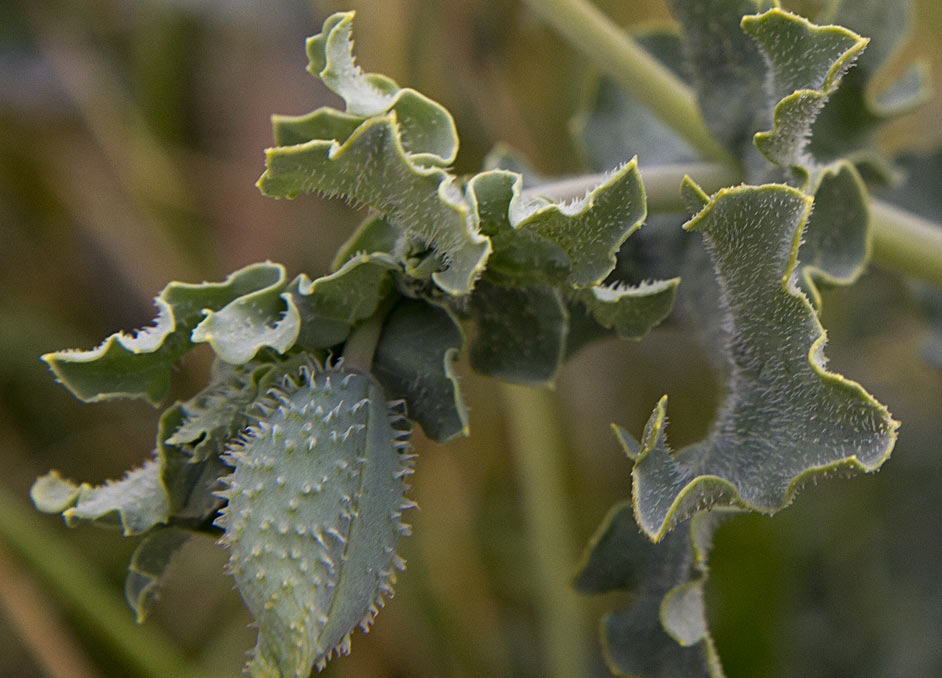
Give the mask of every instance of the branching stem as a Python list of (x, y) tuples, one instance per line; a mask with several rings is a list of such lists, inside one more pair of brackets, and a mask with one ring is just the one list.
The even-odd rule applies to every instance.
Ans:
[(628, 91), (708, 159), (738, 167), (737, 161), (713, 136), (706, 125), (691, 88), (650, 55), (622, 29), (586, 0), (526, 0), (527, 4), (575, 47), (589, 57), (598, 68)]

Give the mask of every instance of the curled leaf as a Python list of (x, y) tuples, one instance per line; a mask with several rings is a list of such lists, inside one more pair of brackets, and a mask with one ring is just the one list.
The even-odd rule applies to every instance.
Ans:
[(725, 399), (705, 440), (673, 453), (666, 438), (666, 397), (661, 400), (648, 422), (633, 473), (633, 497), (637, 522), (650, 538), (658, 541), (677, 523), (697, 510), (714, 505), (735, 506), (771, 514), (789, 504), (801, 485), (816, 477), (833, 473), (876, 470), (889, 455), (895, 441), (897, 424), (883, 407), (858, 384), (825, 369), (825, 333), (809, 301), (796, 287), (795, 258), (811, 200), (795, 189), (782, 185), (746, 186), (721, 190), (685, 228), (704, 233), (718, 278), (728, 378)]

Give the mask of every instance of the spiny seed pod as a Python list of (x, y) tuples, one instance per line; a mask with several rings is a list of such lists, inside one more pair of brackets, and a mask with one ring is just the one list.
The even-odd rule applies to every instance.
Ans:
[(259, 629), (256, 651), (245, 670), (253, 676), (270, 678), (307, 678), (313, 667), (323, 668), (334, 653), (349, 653), (351, 631), (359, 624), (366, 632), (379, 609), (392, 594), (396, 571), (406, 564), (395, 552), (398, 537), (411, 531), (401, 520), (402, 511), (415, 505), (404, 497), (413, 457), (407, 454), (409, 431), (396, 428), (403, 419), (370, 376), (342, 369), (343, 367), (302, 366), (296, 378), (286, 378), (257, 405), (261, 415), (230, 447), (225, 459), (234, 468), (221, 495), (229, 501), (216, 523), (226, 531), (221, 540), (230, 550), (228, 567)]

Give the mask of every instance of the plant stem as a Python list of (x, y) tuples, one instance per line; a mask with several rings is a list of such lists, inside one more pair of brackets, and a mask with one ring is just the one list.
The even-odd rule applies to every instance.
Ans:
[(873, 260), (881, 266), (936, 285), (942, 285), (942, 227), (909, 212), (877, 199), (870, 199), (870, 206)]
[(592, 60), (597, 67), (628, 91), (708, 159), (736, 166), (738, 162), (714, 137), (705, 123), (691, 88), (650, 55), (623, 30), (586, 0), (525, 0), (529, 6), (575, 47)]
[[(644, 169), (642, 175), (649, 212), (681, 212), (686, 209), (679, 190), (684, 176), (688, 175), (710, 194), (724, 187), (738, 183), (742, 179), (739, 172), (725, 165), (717, 163), (690, 163), (684, 164), (657, 166)], [(600, 173), (575, 176), (532, 187), (522, 192), (522, 197), (541, 196), (560, 201), (582, 196), (586, 192), (599, 185), (606, 179), (607, 174)]]
[(197, 673), (175, 647), (173, 643), (155, 628), (139, 626), (133, 622), (133, 615), (123, 602), (116, 599), (110, 587), (97, 577), (92, 567), (80, 553), (71, 548), (44, 526), (40, 517), (27, 511), (0, 487), (0, 536), (13, 552), (20, 556), (57, 596), (64, 604), (78, 614), (85, 626), (114, 649), (129, 665), (133, 665), (140, 674), (154, 678), (196, 678)]
[(535, 561), (534, 573), (537, 590), (535, 603), (541, 620), (547, 675), (556, 678), (575, 678), (588, 675), (590, 663), (586, 642), (588, 635), (581, 600), (568, 584), (577, 559), (573, 541), (573, 532), (569, 523), (564, 479), (566, 472), (565, 450), (552, 393), (546, 390), (501, 383), (502, 399), (507, 410), (506, 422), (522, 491), (532, 556)]
[(344, 344), (343, 353), (343, 361), (346, 366), (368, 374), (371, 368), (374, 352), (382, 332), (383, 322), (395, 303), (397, 296), (382, 301), (372, 315), (354, 328)]
[[(872, 257), (876, 264), (898, 273), (942, 287), (942, 226), (878, 199), (870, 198)], [(737, 183), (742, 179), (735, 171), (724, 165), (713, 163), (695, 163), (691, 164), (656, 166), (645, 169), (642, 176), (650, 213), (665, 212), (682, 212), (685, 208), (680, 193), (680, 186), (684, 176), (688, 175), (710, 195), (723, 187)], [(563, 179), (532, 187), (523, 192), (524, 196), (543, 196), (556, 200), (565, 200), (578, 197), (601, 183), (605, 179), (605, 174), (588, 174)]]

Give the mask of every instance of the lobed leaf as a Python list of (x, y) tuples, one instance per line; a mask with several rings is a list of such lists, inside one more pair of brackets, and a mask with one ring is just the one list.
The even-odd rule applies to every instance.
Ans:
[(390, 398), (405, 400), (409, 417), (421, 425), (425, 434), (434, 441), (443, 442), (468, 434), (467, 412), (460, 393), (454, 364), (464, 340), (461, 328), (449, 313), (443, 309), (422, 301), (406, 299), (400, 302), (387, 317), (373, 359), (372, 372)]
[(223, 495), (229, 502), (216, 523), (226, 531), (221, 541), (229, 548), (229, 569), (259, 628), (258, 643), (247, 669), (252, 676), (306, 678), (316, 664), (321, 669), (335, 652), (349, 653), (350, 634), (358, 623), (367, 631), (378, 609), (392, 593), (396, 570), (405, 564), (394, 552), (399, 535), (410, 531), (401, 521), (401, 512), (413, 504), (404, 498), (411, 457), (404, 454), (408, 432), (394, 429), (390, 423), (399, 417), (391, 412), (380, 387), (369, 376), (335, 367), (306, 366), (271, 389), (260, 407), (262, 415), (231, 448), (227, 460), (234, 467)]
[(845, 73), (868, 43), (867, 39), (839, 26), (817, 26), (798, 16), (775, 8), (757, 16), (747, 16), (742, 19), (742, 29), (754, 39), (769, 63), (768, 89), (775, 104), (773, 115), (773, 130), (755, 134), (754, 144), (770, 162), (783, 167), (791, 167), (807, 180), (814, 173), (815, 161), (808, 151), (812, 127), (819, 113)]
[(720, 678), (724, 675), (706, 621), (703, 590), (708, 574), (707, 560), (714, 531), (723, 517), (720, 513), (697, 513), (687, 528), (668, 535), (661, 544), (651, 544), (637, 529), (629, 503), (614, 506), (592, 539), (574, 583), (578, 591), (589, 594), (624, 591), (632, 594), (631, 603), (627, 608), (607, 614), (601, 622), (603, 651), (608, 668), (617, 675), (650, 678), (699, 677)]
[[(352, 13), (339, 13), (326, 19), (322, 33), (308, 40), (309, 69), (346, 100), (348, 113), (321, 111), (301, 119), (275, 118), (276, 139), (299, 143), (266, 150), (266, 169), (257, 184), (265, 195), (290, 198), (313, 191), (370, 204), (399, 232), (396, 254), (404, 258), (415, 248), (432, 248), (439, 257), (431, 278), (445, 291), (456, 296), (468, 293), (483, 269), (492, 248), (487, 238), (478, 233), (475, 217), (456, 186), (454, 177), (440, 168), (452, 162), (458, 145), (452, 118), (445, 109), (412, 90), (399, 88), (392, 80), (375, 74), (365, 74), (353, 63), (351, 33)], [(352, 116), (361, 116), (359, 123)]]
[[(144, 398), (153, 404), (159, 403), (169, 390), (172, 365), (194, 344), (190, 334), (202, 322), (204, 310), (215, 312), (246, 297), (283, 287), (285, 274), (282, 266), (267, 262), (248, 266), (231, 274), (221, 283), (190, 284), (175, 282), (168, 284), (156, 299), (158, 314), (155, 325), (131, 335), (120, 332), (109, 337), (97, 348), (87, 351), (61, 351), (44, 355), (43, 359), (59, 380), (80, 400), (93, 402), (114, 398)], [(247, 302), (238, 302), (237, 307), (245, 306)]]
[(825, 369), (825, 334), (811, 305), (795, 284), (795, 257), (811, 199), (794, 189), (780, 184), (757, 187), (745, 186), (721, 190), (685, 228), (703, 232), (715, 266), (726, 337), (725, 354), (727, 379), (725, 399), (705, 440), (674, 453), (666, 440), (666, 398), (662, 398), (648, 422), (632, 475), (635, 512), (639, 525), (652, 540), (658, 541), (677, 523), (701, 508), (717, 505), (735, 506), (771, 514), (787, 505), (805, 481), (835, 472), (875, 471), (889, 455), (895, 441), (897, 424), (883, 407), (858, 384)]
[(680, 278), (675, 278), (630, 286), (616, 284), (611, 286), (598, 286), (575, 291), (575, 298), (586, 306), (597, 322), (605, 328), (612, 329), (622, 338), (640, 339), (670, 314), (673, 306), (676, 289), (680, 282)]

